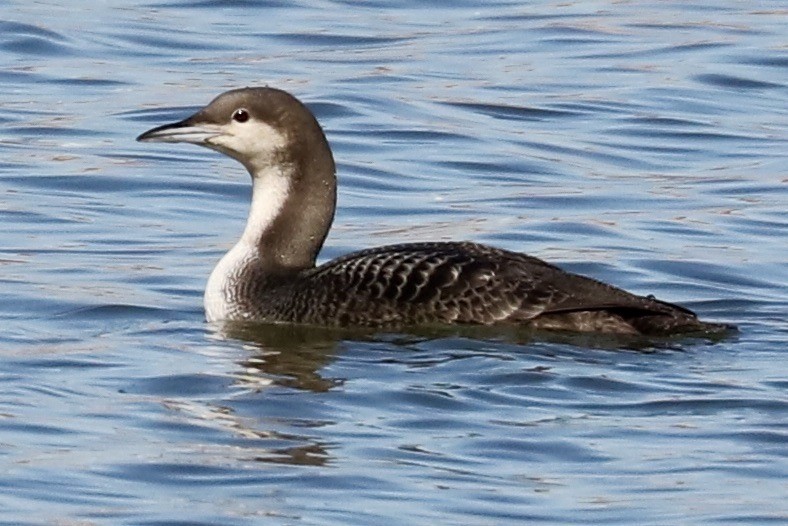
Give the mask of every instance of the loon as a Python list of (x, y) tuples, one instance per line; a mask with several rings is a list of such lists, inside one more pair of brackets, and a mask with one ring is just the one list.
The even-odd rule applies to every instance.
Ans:
[(315, 261), (329, 231), (335, 213), (337, 185), (333, 155), (322, 128), (306, 105), (285, 91), (269, 87), (250, 87), (224, 92), (197, 113), (183, 120), (154, 128), (139, 135), (137, 141), (190, 143), (216, 150), (240, 162), (250, 173), (253, 185), (250, 214), (240, 240), (221, 259), (209, 277), (204, 296), (206, 321), (247, 321), (343, 327), (401, 327), (437, 324), (510, 324), (542, 330), (657, 336), (691, 333), (714, 334), (729, 328), (725, 325), (700, 321), (691, 310), (647, 296), (639, 296), (588, 277), (568, 272), (532, 256), (470, 242), (428, 242), (399, 244), (361, 250), (317, 266)]

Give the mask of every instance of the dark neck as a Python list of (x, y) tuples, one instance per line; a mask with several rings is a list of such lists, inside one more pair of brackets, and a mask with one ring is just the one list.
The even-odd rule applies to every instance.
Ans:
[(252, 208), (244, 237), (245, 241), (256, 246), (260, 263), (270, 272), (291, 272), (313, 267), (332, 223), (336, 204), (336, 186), (335, 167), (331, 153), (321, 131), (320, 136), (322, 140), (294, 151), (306, 152), (308, 155), (290, 155), (286, 162), (253, 175), (253, 191)]

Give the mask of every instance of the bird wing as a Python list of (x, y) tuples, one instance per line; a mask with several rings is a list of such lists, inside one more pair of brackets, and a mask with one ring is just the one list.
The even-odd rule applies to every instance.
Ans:
[(565, 297), (557, 288), (548, 285), (543, 278), (544, 274), (560, 270), (535, 258), (470, 243), (418, 243), (379, 247), (347, 255), (311, 270), (305, 281), (312, 282), (311, 291), (319, 291), (320, 297), (311, 299), (324, 303), (322, 307), (348, 319), (338, 321), (342, 324), (377, 324), (389, 322), (419, 323), (434, 321), (489, 324), (508, 319), (526, 320), (541, 314), (553, 303)]
[(383, 246), (349, 254), (310, 271), (309, 281), (318, 286), (310, 287), (312, 306), (316, 302), (338, 316), (340, 324), (375, 325), (390, 323), (421, 323), (433, 321), (489, 324), (506, 320), (520, 322), (531, 320), (541, 315), (596, 311), (626, 312), (641, 315), (694, 315), (686, 309), (648, 297), (638, 296), (590, 278), (570, 273), (537, 258), (488, 246), (467, 243), (418, 243)]

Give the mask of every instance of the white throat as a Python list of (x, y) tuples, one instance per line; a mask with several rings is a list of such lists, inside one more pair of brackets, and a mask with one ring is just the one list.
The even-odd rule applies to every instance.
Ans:
[(210, 275), (204, 294), (204, 305), (207, 322), (243, 318), (243, 314), (238, 308), (234, 284), (241, 278), (245, 266), (258, 257), (260, 252), (259, 242), (264, 233), (269, 229), (280, 213), (287, 199), (290, 189), (290, 174), (283, 170), (281, 166), (267, 168), (253, 176), (252, 197), (250, 211), (244, 231), (239, 241), (223, 256)]

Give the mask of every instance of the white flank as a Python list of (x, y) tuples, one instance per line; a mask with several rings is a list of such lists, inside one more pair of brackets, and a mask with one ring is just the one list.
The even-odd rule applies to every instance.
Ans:
[(234, 298), (230, 297), (232, 290), (230, 286), (246, 263), (257, 256), (259, 250), (258, 243), (264, 232), (269, 228), (282, 209), (290, 190), (290, 174), (283, 172), (281, 166), (271, 166), (254, 175), (251, 208), (245, 229), (239, 241), (222, 258), (212, 272), (208, 280), (204, 296), (204, 305), (207, 321), (211, 322), (221, 320), (240, 318), (239, 313), (233, 313)]

